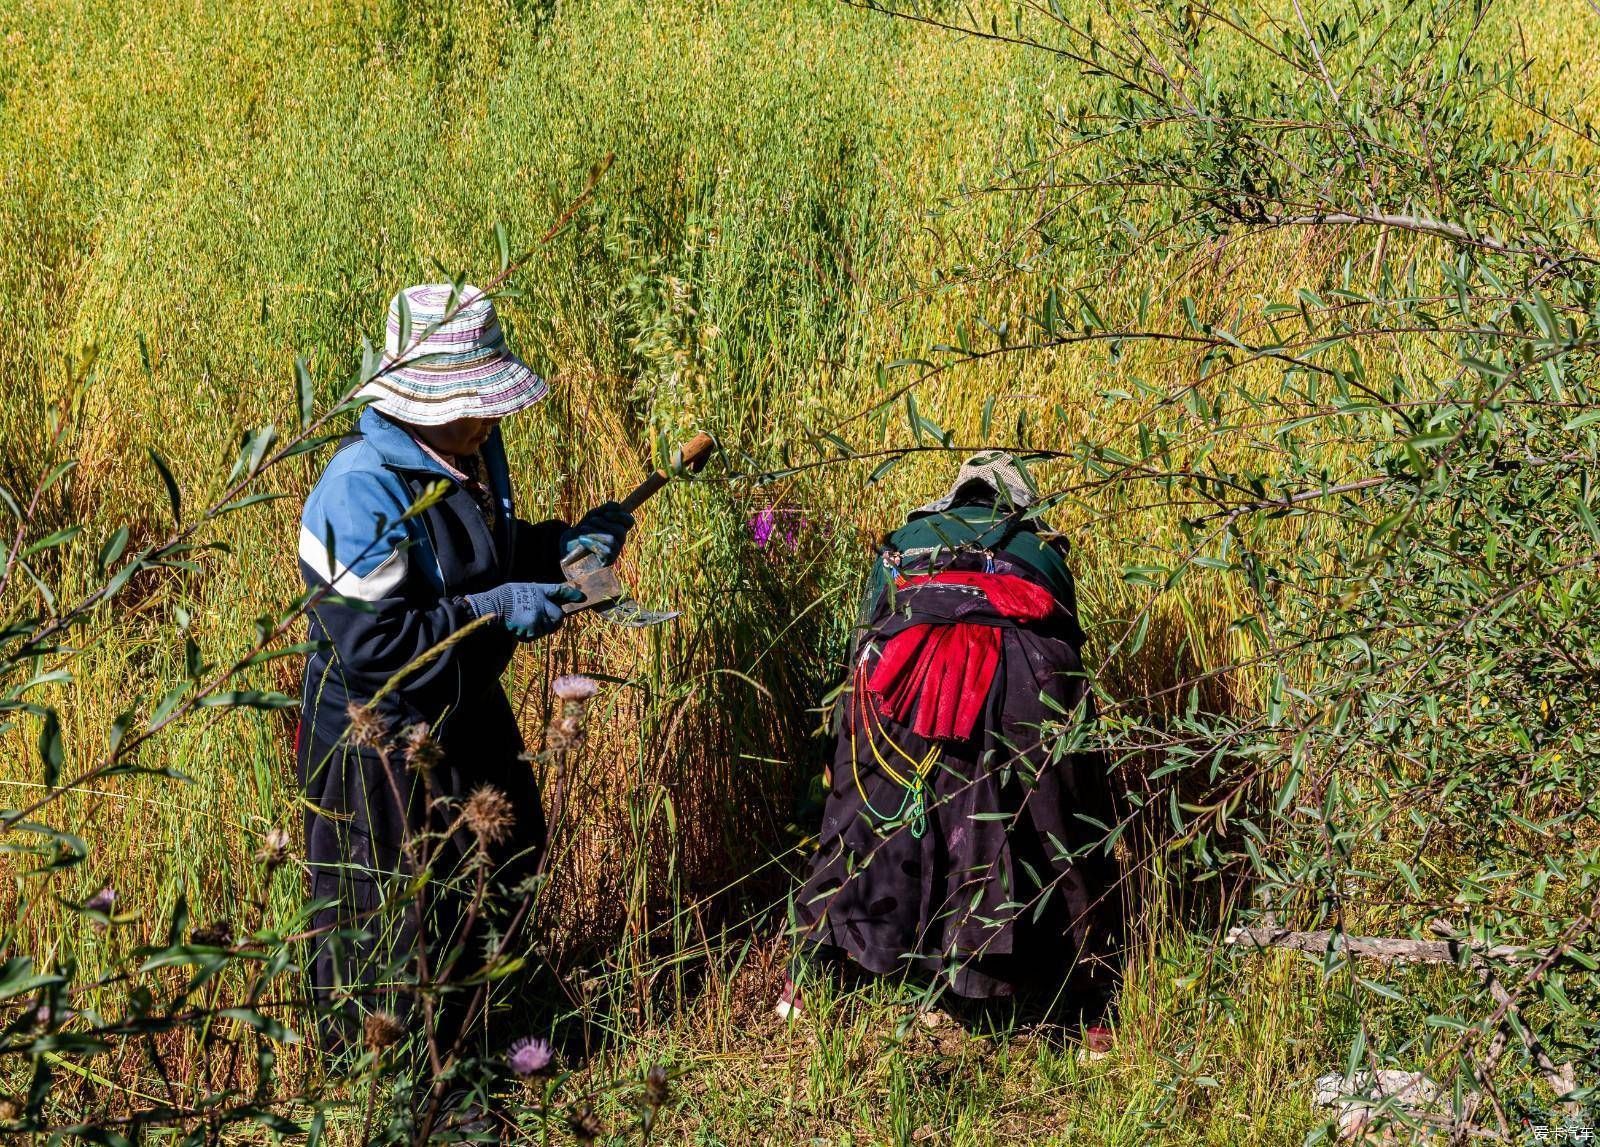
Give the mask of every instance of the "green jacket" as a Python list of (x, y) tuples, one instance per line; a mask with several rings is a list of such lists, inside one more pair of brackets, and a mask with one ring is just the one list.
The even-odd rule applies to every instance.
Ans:
[[(954, 507), (948, 511), (916, 517), (889, 536), (888, 548), (907, 556), (915, 552), (965, 547), (994, 550), (1026, 565), (1044, 578), (1059, 601), (1069, 610), (1076, 610), (1072, 575), (1059, 552), (1038, 535), (1038, 519), (1022, 519), (989, 506), (975, 504)], [(872, 600), (888, 584), (890, 576), (884, 560), (879, 559), (871, 589)]]

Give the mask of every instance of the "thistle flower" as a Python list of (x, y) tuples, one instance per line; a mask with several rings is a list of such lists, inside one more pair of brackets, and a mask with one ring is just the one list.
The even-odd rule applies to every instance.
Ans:
[(264, 835), (262, 844), (255, 854), (256, 861), (266, 867), (269, 872), (286, 863), (290, 854), (290, 838), (288, 832), (280, 827), (273, 827)]
[(408, 768), (419, 773), (427, 773), (442, 760), (442, 753), (427, 725), (420, 723), (414, 723), (406, 727), (401, 734), (404, 760)]
[(84, 908), (93, 911), (102, 913), (108, 916), (112, 913), (115, 904), (116, 896), (115, 890), (108, 885), (103, 887), (85, 902)]
[(389, 731), (387, 723), (381, 715), (369, 707), (352, 702), (347, 708), (347, 716), (349, 723), (348, 735), (350, 743), (358, 747), (377, 747), (387, 740)]
[(560, 703), (556, 715), (547, 727), (547, 748), (554, 753), (564, 753), (581, 748), (587, 738), (584, 725), (590, 703), (599, 691), (598, 683), (582, 674), (568, 674), (556, 678), (551, 685), (552, 693)]
[(750, 517), (747, 524), (753, 541), (757, 548), (766, 548), (775, 535), (780, 536), (791, 550), (797, 545), (799, 533), (809, 525), (809, 520), (802, 509), (788, 507), (766, 507)]
[(599, 684), (587, 676), (579, 674), (567, 674), (555, 678), (551, 686), (552, 694), (563, 702), (575, 701), (584, 702), (591, 700), (599, 691)]
[(363, 1041), (365, 1049), (371, 1052), (378, 1052), (399, 1042), (405, 1036), (405, 1030), (399, 1019), (393, 1013), (386, 1011), (379, 1011), (368, 1014), (363, 1020)]
[(773, 512), (770, 508), (759, 511), (749, 519), (748, 524), (752, 539), (757, 548), (765, 548), (771, 536), (775, 525)]
[(508, 837), (515, 822), (515, 814), (510, 801), (501, 790), (490, 785), (481, 785), (469, 795), (462, 808), (462, 818), (477, 838), (480, 845), (486, 847), (499, 843)]
[(554, 1058), (554, 1051), (550, 1041), (541, 1038), (527, 1037), (514, 1042), (511, 1046), (507, 1058), (508, 1064), (513, 1072), (519, 1076), (525, 1077), (544, 1073), (550, 1066)]

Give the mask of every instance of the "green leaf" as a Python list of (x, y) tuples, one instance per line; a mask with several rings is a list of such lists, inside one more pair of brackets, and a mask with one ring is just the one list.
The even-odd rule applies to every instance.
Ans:
[(368, 337), (363, 336), (361, 341), (362, 351), (360, 375), (360, 382), (364, 384), (376, 376), (382, 368), (382, 356), (375, 348)]
[(274, 1133), (281, 1135), (298, 1136), (306, 1133), (306, 1129), (300, 1125), (285, 1117), (259, 1107), (241, 1108), (237, 1113), (238, 1118), (243, 1119), (247, 1118), (255, 1121)]
[(494, 234), (497, 246), (499, 259), (499, 270), (503, 274), (508, 270), (511, 264), (511, 253), (508, 235), (504, 222), (496, 222), (494, 229)]
[(411, 349), (412, 316), (407, 297), (403, 291), (396, 295), (395, 301), (398, 314), (398, 339), (396, 344), (402, 356)]
[(295, 361), (295, 370), (300, 430), (305, 430), (312, 424), (314, 413), (314, 388), (312, 379), (305, 357), (297, 357)]
[(54, 465), (37, 487), (40, 494), (48, 490), (63, 477), (77, 467), (78, 459), (68, 459)]
[[(452, 487), (448, 481), (440, 480), (430, 484), (422, 493), (406, 510), (400, 520), (404, 521), (417, 517), (435, 505), (449, 493)], [(380, 522), (379, 527), (380, 531), (387, 527)]]
[(178, 706), (190, 687), (190, 682), (182, 682), (175, 686), (167, 692), (150, 716), (148, 726), (153, 727), (162, 724)]
[(867, 484), (874, 484), (888, 474), (892, 469), (903, 461), (906, 455), (902, 454), (896, 454), (884, 460), (874, 467), (867, 479)]
[(255, 1009), (243, 1007), (223, 1008), (218, 1014), (222, 1017), (235, 1020), (257, 1031), (267, 1038), (279, 1043), (294, 1044), (301, 1042), (298, 1035), (279, 1021), (263, 1014)]
[(1127, 653), (1130, 655), (1138, 653), (1143, 647), (1149, 631), (1151, 614), (1148, 609), (1141, 612), (1127, 641)]
[(158, 451), (151, 447), (146, 450), (157, 470), (166, 489), (173, 520), (175, 526), (182, 526), (182, 505), (179, 487), (166, 461)]
[[(289, 446), (283, 451), (282, 458), (287, 459), (316, 450), (322, 446), (340, 439), (344, 435), (336, 433), (311, 437)], [(372, 399), (366, 398), (361, 401), (363, 406)]]
[(291, 708), (299, 703), (297, 699), (275, 691), (229, 691), (207, 695), (197, 702), (197, 707), (237, 707), (269, 710)]
[(310, 654), (326, 647), (326, 642), (308, 641), (276, 649), (264, 650), (253, 655), (244, 662), (245, 666), (250, 666), (289, 656)]
[(278, 438), (275, 426), (269, 423), (246, 432), (241, 441), (240, 452), (227, 479), (230, 484), (247, 475), (254, 475), (259, 469), (267, 453)]
[(67, 982), (60, 974), (35, 972), (33, 958), (26, 956), (6, 958), (0, 965), (0, 1002), (20, 996), (33, 993), (44, 987), (58, 985)]
[(106, 541), (102, 547), (97, 558), (97, 571), (102, 574), (119, 559), (126, 547), (130, 535), (129, 528), (125, 525), (115, 530)]
[(54, 789), (59, 781), (61, 769), (64, 759), (64, 748), (59, 717), (55, 709), (51, 708), (45, 711), (38, 743), (38, 749), (44, 768), (44, 783), (47, 789)]
[(59, 529), (33, 543), (22, 551), (21, 556), (27, 557), (44, 550), (56, 547), (70, 541), (82, 532), (82, 528), (79, 524)]
[(289, 497), (286, 493), (262, 492), (243, 497), (218, 506), (208, 516), (214, 518), (256, 505)]

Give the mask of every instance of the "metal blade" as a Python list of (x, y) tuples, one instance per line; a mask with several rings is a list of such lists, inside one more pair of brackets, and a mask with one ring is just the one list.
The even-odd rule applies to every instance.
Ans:
[(657, 625), (680, 616), (678, 611), (648, 611), (626, 595), (624, 589), (612, 568), (605, 565), (597, 555), (587, 550), (576, 550), (561, 562), (561, 568), (568, 584), (577, 588), (583, 595), (582, 600), (562, 604), (564, 614), (593, 610), (610, 623), (629, 628), (642, 628)]
[(626, 628), (643, 628), (655, 626), (674, 619), (680, 616), (680, 611), (657, 611), (647, 610), (631, 598), (621, 598), (611, 605), (598, 610), (598, 615), (608, 622)]
[(568, 584), (578, 589), (583, 595), (579, 601), (562, 603), (562, 613), (569, 614), (591, 609), (602, 608), (624, 596), (624, 590), (619, 580), (609, 567), (600, 566), (592, 569), (585, 570), (569, 567), (563, 568)]

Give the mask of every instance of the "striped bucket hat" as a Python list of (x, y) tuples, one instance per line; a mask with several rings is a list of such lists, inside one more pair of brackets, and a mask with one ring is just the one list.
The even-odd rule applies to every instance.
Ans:
[(389, 304), (382, 370), (357, 393), (374, 397), (373, 408), (398, 420), (415, 425), (440, 425), (467, 417), (500, 418), (530, 406), (548, 394), (547, 384), (508, 350), (492, 301), (478, 287), (447, 284), (414, 285), (399, 292)]

